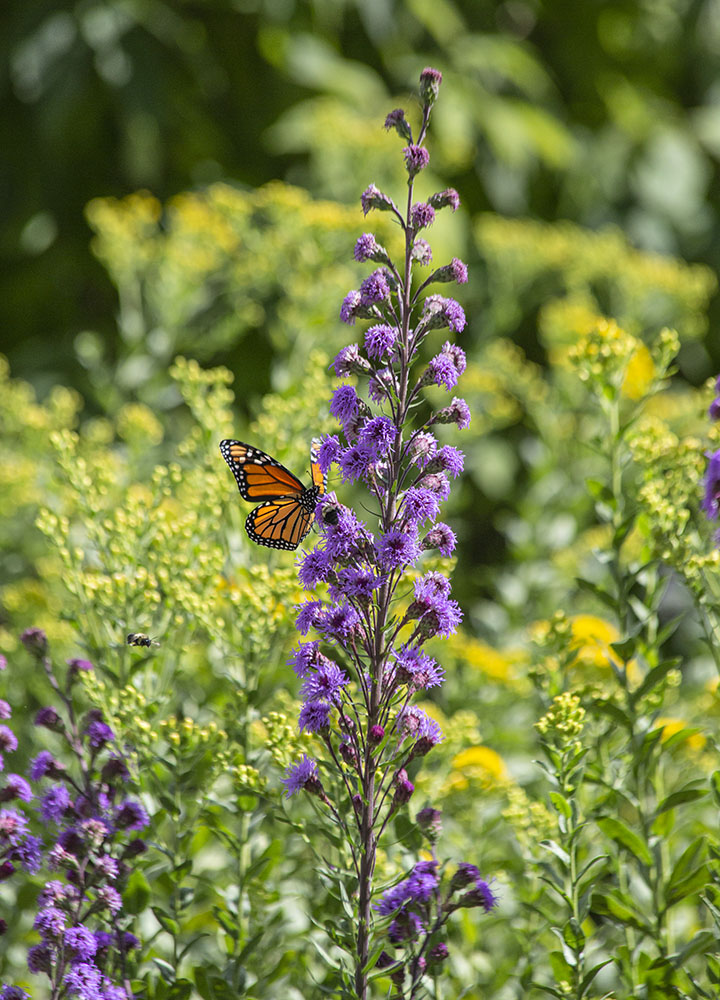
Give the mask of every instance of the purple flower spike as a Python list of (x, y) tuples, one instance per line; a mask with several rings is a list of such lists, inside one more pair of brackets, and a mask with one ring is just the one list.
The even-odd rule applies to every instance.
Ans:
[(314, 733), (321, 732), (329, 727), (331, 711), (331, 706), (324, 702), (306, 702), (301, 709), (299, 717), (299, 728), (301, 732), (305, 730), (310, 733)]
[(720, 511), (720, 449), (712, 453), (707, 453), (706, 456), (709, 460), (705, 476), (705, 493), (702, 506), (709, 520), (716, 520)]
[(330, 412), (341, 422), (345, 422), (358, 413), (359, 407), (359, 400), (356, 391), (352, 386), (346, 385), (342, 385), (334, 391), (330, 406)]
[(371, 327), (366, 331), (365, 338), (365, 345), (368, 356), (372, 358), (381, 359), (387, 356), (392, 350), (396, 342), (397, 336), (396, 330), (387, 325), (376, 325)]

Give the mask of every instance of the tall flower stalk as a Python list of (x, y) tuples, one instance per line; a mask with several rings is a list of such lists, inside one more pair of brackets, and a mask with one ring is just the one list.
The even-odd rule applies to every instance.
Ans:
[[(424, 141), (441, 80), (439, 71), (427, 67), (420, 76), (422, 119), (416, 140), (402, 109), (391, 111), (384, 124), (408, 143), (403, 150), (408, 179), (404, 210), (373, 184), (362, 195), (363, 212), (391, 212), (404, 234), (404, 259), (398, 267), (371, 232), (356, 240), (354, 259), (379, 264), (342, 303), (341, 319), (349, 324), (369, 319), (363, 343), (344, 347), (333, 362), (337, 376), (367, 384), (364, 394), (347, 382), (336, 389), (329, 408), (343, 427), (343, 436), (325, 436), (318, 453), (323, 473), (338, 465), (344, 483), (364, 483), (377, 516), (376, 534), (332, 493), (322, 498), (316, 514), (322, 540), (300, 561), (300, 580), (308, 591), (324, 583), (328, 599), (312, 598), (299, 607), (297, 629), (304, 637), (312, 630), (319, 637), (300, 643), (290, 660), (303, 683), (300, 728), (321, 736), (328, 755), (321, 766), (337, 779), (326, 792), (317, 762), (307, 756), (285, 776), (288, 795), (302, 789), (317, 795), (346, 838), (356, 881), (356, 934), (354, 940), (352, 988), (360, 1000), (367, 998), (370, 968), (387, 969), (400, 997), (416, 997), (425, 971), (448, 955), (441, 931), (450, 913), (461, 906), (493, 907), (495, 898), (475, 866), (464, 864), (442, 888), (440, 865), (433, 854), (373, 903), (378, 844), (392, 819), (409, 801), (415, 789), (407, 770), (444, 738), (437, 723), (411, 700), (416, 694), (443, 683), (443, 668), (423, 649), (429, 638), (452, 635), (463, 618), (446, 576), (435, 570), (421, 571), (425, 551), (450, 556), (457, 540), (449, 526), (439, 521), (440, 505), (450, 494), (450, 479), (463, 471), (463, 455), (456, 447), (441, 444), (430, 429), (441, 423), (468, 427), (471, 412), (459, 397), (439, 410), (431, 410), (422, 390), (431, 384), (453, 390), (466, 366), (464, 351), (449, 339), (420, 371), (416, 365), (430, 335), (439, 329), (462, 333), (466, 316), (456, 300), (425, 292), (434, 282), (467, 282), (467, 269), (459, 259), (433, 269), (423, 281), (415, 272), (432, 264), (432, 250), (421, 234), (433, 223), (437, 210), (460, 205), (457, 193), (449, 188), (420, 203), (413, 200), (416, 180), (430, 160)], [(392, 954), (373, 945), (376, 919)]]

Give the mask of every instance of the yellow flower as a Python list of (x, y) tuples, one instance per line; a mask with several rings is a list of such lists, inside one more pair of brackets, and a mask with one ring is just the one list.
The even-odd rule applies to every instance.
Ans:
[(614, 625), (598, 617), (587, 614), (574, 616), (571, 621), (572, 636), (571, 641), (571, 648), (577, 652), (577, 661), (596, 667), (609, 668), (611, 661), (620, 667), (620, 662), (617, 656), (610, 648), (610, 644), (619, 640), (620, 636), (618, 631)]
[[(655, 720), (654, 729), (662, 728), (661, 742), (666, 743), (672, 736), (681, 731), (688, 728), (688, 723), (683, 719), (668, 717), (662, 717)], [(690, 732), (683, 740), (691, 750), (699, 752), (703, 749), (707, 741), (705, 737), (702, 733)]]
[[(488, 747), (481, 745), (477, 745), (468, 748), (457, 754), (453, 760), (452, 765), (454, 770), (461, 773), (465, 778), (479, 781), (484, 786), (489, 786), (505, 779), (507, 775), (505, 764), (501, 756), (495, 751)], [(466, 787), (468, 782), (466, 781), (455, 787)]]
[(644, 344), (640, 343), (630, 357), (625, 370), (625, 374), (620, 388), (621, 394), (634, 401), (642, 399), (650, 389), (656, 374), (654, 362), (650, 352)]

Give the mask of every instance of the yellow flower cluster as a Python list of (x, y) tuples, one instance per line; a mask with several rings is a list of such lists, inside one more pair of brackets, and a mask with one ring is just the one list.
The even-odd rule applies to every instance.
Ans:
[(534, 726), (548, 742), (560, 747), (564, 747), (576, 742), (584, 727), (585, 710), (581, 705), (579, 696), (568, 691), (555, 697), (550, 707), (546, 713)]

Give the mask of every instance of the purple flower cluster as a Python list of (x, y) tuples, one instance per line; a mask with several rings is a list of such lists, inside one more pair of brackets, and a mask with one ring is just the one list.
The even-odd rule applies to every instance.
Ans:
[[(463, 617), (445, 574), (421, 564), (431, 552), (450, 557), (457, 541), (451, 528), (439, 519), (450, 490), (450, 479), (463, 471), (463, 453), (439, 440), (430, 430), (436, 423), (468, 427), (471, 412), (462, 398), (434, 411), (423, 390), (432, 385), (454, 390), (467, 365), (464, 350), (450, 339), (439, 345), (429, 363), (418, 371), (420, 352), (433, 330), (444, 329), (458, 335), (465, 329), (465, 312), (456, 300), (423, 292), (432, 282), (467, 282), (467, 268), (457, 257), (412, 287), (405, 277), (433, 260), (431, 248), (417, 233), (431, 226), (439, 210), (460, 205), (457, 193), (448, 188), (424, 201), (413, 201), (413, 183), (430, 161), (424, 142), (430, 114), (442, 77), (430, 67), (420, 76), (424, 116), (416, 139), (402, 109), (393, 110), (384, 125), (401, 136), (409, 191), (406, 215), (373, 183), (361, 196), (363, 212), (390, 211), (405, 233), (406, 258), (395, 265), (372, 233), (363, 233), (355, 243), (354, 259), (381, 264), (344, 298), (339, 315), (344, 322), (371, 321), (360, 341), (343, 348), (333, 362), (338, 378), (358, 380), (338, 385), (329, 406), (343, 431), (323, 438), (317, 457), (323, 473), (337, 465), (343, 483), (362, 484), (370, 494), (365, 506), (377, 515), (373, 531), (331, 493), (322, 498), (315, 513), (321, 541), (300, 559), (299, 578), (305, 590), (323, 589), (297, 608), (297, 629), (304, 638), (289, 660), (302, 683), (299, 729), (317, 736), (325, 746), (324, 765), (338, 777), (334, 802), (320, 781), (317, 762), (306, 755), (286, 772), (286, 795), (304, 790), (319, 796), (349, 840), (356, 863), (361, 930), (358, 939), (356, 991), (363, 996), (368, 954), (374, 857), (378, 839), (397, 812), (405, 807), (415, 791), (409, 767), (444, 739), (439, 724), (411, 700), (417, 693), (439, 687), (445, 672), (423, 647), (434, 636), (448, 637), (456, 631)], [(398, 945), (428, 931), (431, 903), (439, 891), (438, 862), (422, 862), (378, 904), (377, 913), (393, 916), (389, 937)]]
[[(78, 672), (94, 669), (89, 660), (69, 659), (64, 686), (57, 679), (48, 652), (48, 642), (41, 630), (31, 629), (21, 636), (25, 647), (43, 668), (65, 711), (47, 705), (37, 712), (35, 724), (61, 734), (75, 756), (75, 767), (67, 767), (44, 749), (30, 761), (29, 776), (36, 789), (20, 775), (9, 774), (0, 796), (5, 803), (13, 800), (34, 806), (43, 839), (29, 834), (29, 817), (15, 809), (0, 810), (0, 854), (6, 878), (18, 863), (28, 872), (37, 873), (43, 866), (57, 876), (48, 880), (39, 895), (34, 927), (41, 940), (28, 950), (29, 971), (49, 977), (51, 996), (77, 997), (81, 1000), (130, 1000), (127, 967), (128, 953), (139, 946), (139, 940), (121, 927), (122, 891), (130, 873), (129, 858), (145, 850), (145, 844), (133, 834), (150, 822), (142, 805), (125, 795), (130, 773), (115, 747), (115, 735), (98, 710), (91, 709), (81, 721), (76, 718), (71, 690)], [(6, 985), (0, 996), (25, 996)], [(4, 736), (7, 751), (16, 742)]]
[[(701, 506), (709, 520), (716, 521), (720, 515), (720, 448), (714, 452), (705, 453), (709, 463), (706, 468), (704, 497)], [(720, 420), (720, 374), (716, 380), (715, 388), (717, 394), (709, 409), (709, 416), (714, 421)], [(717, 540), (720, 544), (720, 532), (718, 532)]]
[[(409, 995), (414, 995), (414, 991), (428, 967), (445, 960), (450, 953), (447, 944), (436, 940), (452, 912), (461, 908), (480, 907), (487, 913), (497, 905), (497, 898), (476, 867), (469, 863), (460, 863), (450, 879), (441, 880), (438, 861), (434, 858), (429, 861), (423, 861), (415, 865), (407, 877), (386, 891), (374, 906), (376, 913), (388, 921), (386, 932), (390, 946), (400, 950), (399, 954), (392, 955), (383, 950), (376, 967), (389, 970), (395, 984), (402, 987), (410, 977)], [(418, 825), (433, 845), (440, 831), (440, 813), (429, 806), (416, 815)]]

